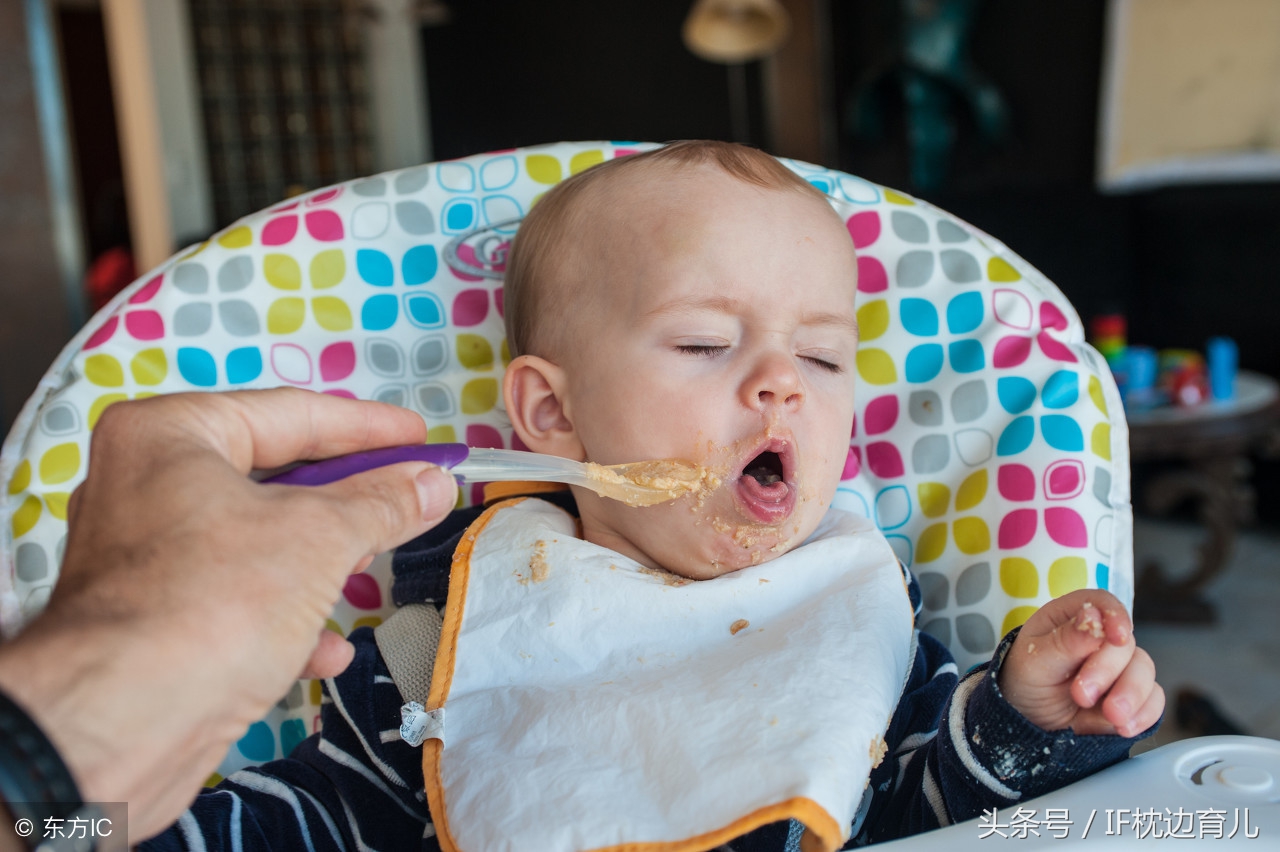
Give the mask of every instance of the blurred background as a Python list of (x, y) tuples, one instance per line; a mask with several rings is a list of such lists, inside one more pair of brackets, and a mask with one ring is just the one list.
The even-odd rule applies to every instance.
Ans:
[[(1232, 338), (1240, 367), (1264, 377), (1280, 375), (1280, 344), (1271, 292), (1280, 255), (1280, 0), (1077, 0), (1052, 4), (1019, 0), (660, 0), (626, 4), (571, 0), (7, 0), (0, 4), (0, 435), (8, 428), (55, 354), (106, 298), (170, 254), (281, 198), (353, 177), (427, 161), (556, 140), (725, 138), (856, 174), (929, 200), (998, 237), (1057, 283), (1086, 321), (1119, 317), (1121, 337), (1159, 349), (1203, 350), (1211, 336)], [(1213, 618), (1239, 596), (1280, 605), (1280, 493), (1272, 401), (1261, 419), (1181, 493), (1167, 479), (1204, 455), (1156, 434), (1134, 472), (1138, 511), (1172, 517), (1161, 526), (1139, 525), (1139, 563), (1159, 560), (1173, 576), (1197, 572), (1195, 552), (1213, 523), (1196, 499), (1217, 488), (1235, 509), (1213, 581), (1197, 582), (1190, 621), (1208, 625), (1192, 636), (1210, 660), (1248, 648), (1273, 666), (1255, 705), (1233, 710), (1254, 732), (1280, 736), (1280, 643), (1263, 628), (1246, 641)], [(1189, 633), (1149, 634), (1185, 658)], [(1257, 517), (1263, 530), (1236, 548), (1235, 526)], [(729, 38), (715, 28), (726, 17), (743, 26)], [(1234, 698), (1250, 685), (1216, 684)]]

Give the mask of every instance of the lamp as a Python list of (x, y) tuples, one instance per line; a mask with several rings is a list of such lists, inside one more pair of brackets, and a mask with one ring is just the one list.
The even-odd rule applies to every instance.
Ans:
[(452, 19), (452, 11), (444, 0), (417, 0), (413, 7), (412, 13), (421, 25), (429, 27), (439, 26), (449, 23)]
[(684, 43), (691, 52), (705, 60), (723, 64), (739, 64), (769, 56), (781, 47), (789, 32), (790, 22), (788, 14), (777, 0), (697, 0), (684, 23), (682, 33)]
[(782, 46), (791, 30), (789, 16), (778, 0), (696, 0), (682, 27), (682, 38), (687, 48), (699, 58), (727, 66), (731, 121), (735, 142), (749, 142), (749, 130), (745, 63), (770, 56)]

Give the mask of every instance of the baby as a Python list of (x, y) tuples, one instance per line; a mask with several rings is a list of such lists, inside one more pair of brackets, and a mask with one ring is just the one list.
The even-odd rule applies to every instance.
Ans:
[(504, 395), (515, 431), (533, 451), (605, 464), (669, 457), (693, 459), (721, 474), (724, 484), (691, 509), (685, 500), (642, 511), (574, 489), (585, 538), (650, 566), (693, 579), (708, 579), (769, 559), (808, 538), (828, 509), (843, 470), (854, 413), (856, 259), (847, 230), (820, 193), (766, 154), (742, 147), (679, 143), (654, 153), (614, 161), (571, 179), (539, 201), (518, 234), (503, 288), (512, 359), (505, 376)]
[[(602, 164), (565, 181), (539, 200), (519, 230), (506, 277), (504, 305), (511, 353), (502, 391), (516, 435), (533, 451), (610, 465), (656, 458), (683, 458), (706, 467), (720, 486), (653, 507), (635, 508), (582, 489), (542, 496), (577, 519), (538, 499), (464, 511), (395, 555), (396, 602), (404, 607), (378, 631), (356, 630), (353, 666), (328, 683), (322, 732), (301, 744), (290, 758), (234, 774), (147, 848), (203, 848), (212, 843), (247, 848), (460, 848), (454, 816), (466, 810), (465, 770), (441, 768), (441, 748), (467, 749), (469, 732), (452, 697), (501, 654), (534, 613), (547, 633), (561, 617), (588, 620), (584, 601), (608, 608), (610, 589), (532, 597), (548, 577), (598, 579), (636, 569), (669, 578), (692, 610), (721, 592), (733, 599), (790, 593), (808, 572), (842, 575), (803, 560), (813, 549), (848, 542), (881, 563), (890, 601), (866, 617), (875, 625), (905, 616), (888, 712), (875, 723), (871, 759), (849, 781), (862, 804), (833, 832), (807, 804), (747, 808), (743, 817), (681, 847), (789, 851), (887, 839), (966, 819), (1046, 793), (1117, 761), (1159, 721), (1165, 701), (1149, 657), (1136, 647), (1125, 608), (1105, 590), (1082, 590), (1049, 602), (1000, 644), (990, 665), (958, 678), (955, 664), (939, 642), (910, 628), (911, 608), (919, 612), (919, 591), (876, 531), (830, 508), (843, 467), (854, 413), (857, 261), (847, 230), (824, 196), (765, 153), (727, 143), (686, 142)], [(682, 782), (672, 801), (705, 796), (708, 808), (723, 794), (769, 782), (699, 772), (696, 758), (720, 767), (714, 744), (673, 771)], [(481, 674), (494, 721), (524, 664), (517, 661)], [(542, 518), (548, 533), (515, 555), (519, 584), (487, 567), (509, 563), (525, 517)], [(620, 698), (606, 738), (637, 738), (637, 760), (659, 748), (629, 727), (630, 705)], [(631, 586), (610, 616), (625, 632), (625, 599), (660, 631), (669, 622)], [(555, 777), (522, 795), (551, 805), (588, 795)], [(413, 699), (456, 715), (407, 710), (406, 728), (436, 727), (421, 750), (401, 728), (401, 705)], [(808, 692), (781, 698), (814, 709), (788, 729), (822, 730), (822, 702)], [(823, 628), (812, 642), (778, 664), (784, 674), (821, 656)], [(549, 733), (535, 763), (584, 760)], [(590, 681), (597, 637), (589, 632), (570, 653)], [(552, 704), (526, 711), (550, 722), (574, 712), (572, 695)], [(490, 635), (494, 654), (463, 653), (477, 634)], [(606, 821), (630, 825), (625, 791)], [(573, 848), (574, 842), (548, 830), (544, 848)], [(439, 659), (432, 644), (441, 620), (434, 605), (446, 604)], [(753, 619), (736, 620), (725, 634), (757, 629)], [(714, 697), (716, 671), (695, 686)], [(485, 741), (488, 755), (518, 745)], [(480, 612), (499, 612), (473, 634)], [(610, 846), (645, 840), (620, 833)], [(611, 679), (592, 687), (613, 696)], [(434, 821), (450, 805), (448, 825)]]

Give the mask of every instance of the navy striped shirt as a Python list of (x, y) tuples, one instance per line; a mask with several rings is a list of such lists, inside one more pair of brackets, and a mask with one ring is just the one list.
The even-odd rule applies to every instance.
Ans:
[[(321, 711), (322, 731), (301, 743), (288, 758), (234, 773), (213, 789), (204, 790), (174, 826), (139, 847), (145, 850), (439, 850), (425, 797), (421, 750), (400, 740), (402, 697), (380, 654), (370, 627), (351, 633), (356, 655), (348, 670), (325, 683)], [(1071, 783), (1124, 758), (1135, 741), (1152, 733), (1155, 727), (1132, 739), (1113, 735), (1076, 736), (1069, 730), (1047, 732), (1029, 722), (1002, 697), (995, 677), (1017, 631), (1003, 638), (991, 661), (960, 678), (950, 652), (932, 636), (918, 631), (913, 669), (885, 736), (887, 756), (871, 773), (866, 795), (853, 825), (850, 847), (899, 837), (979, 816), (984, 809), (1009, 807)], [(396, 551), (393, 596), (398, 604), (427, 601), (443, 607), (454, 546), (479, 509), (457, 511), (443, 525)], [(754, 830), (721, 848), (736, 852), (791, 852), (799, 849), (800, 825), (783, 821)], [(922, 595), (907, 571), (910, 599), (919, 619)]]

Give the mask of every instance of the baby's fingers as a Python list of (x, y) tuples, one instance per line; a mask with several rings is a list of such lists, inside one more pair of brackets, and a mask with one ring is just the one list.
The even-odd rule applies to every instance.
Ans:
[(1082, 657), (1092, 653), (1100, 645), (1124, 646), (1132, 643), (1132, 623), (1126, 610), (1111, 596), (1105, 592), (1099, 593), (1106, 596), (1099, 600), (1093, 600), (1088, 590), (1076, 593), (1085, 598), (1079, 605), (1068, 624), (1059, 628), (1062, 643), (1065, 649), (1076, 651)]
[(1132, 736), (1144, 730), (1157, 720), (1163, 711), (1164, 703), (1163, 689), (1155, 682), (1155, 666), (1149, 655), (1140, 648), (1136, 648), (1130, 663), (1121, 673), (1102, 702), (1100, 709), (1103, 715), (1122, 736)]
[(1156, 682), (1151, 692), (1143, 706), (1135, 716), (1129, 727), (1121, 732), (1124, 736), (1134, 736), (1148, 729), (1160, 719), (1165, 709), (1165, 696), (1163, 688)]
[[(1101, 590), (1081, 590), (1051, 601), (1034, 614), (1024, 627), (1017, 640), (1035, 660), (1035, 666), (1020, 674), (1024, 682), (1045, 686), (1066, 685), (1076, 680), (1083, 664), (1102, 649), (1109, 647), (1132, 647), (1132, 633), (1127, 613), (1114, 597)], [(1102, 693), (1127, 662), (1127, 654), (1112, 671), (1111, 676), (1088, 698), (1085, 693), (1073, 694), (1075, 702), (1083, 707), (1090, 707)], [(1015, 657), (1011, 662), (1022, 669), (1022, 661)]]
[[(1073, 701), (1082, 708), (1092, 708), (1120, 682), (1122, 676), (1135, 659), (1136, 646), (1131, 637), (1122, 645), (1104, 644), (1088, 657), (1080, 667), (1070, 686), (1070, 693)], [(1148, 679), (1153, 681), (1154, 667), (1143, 651), (1142, 655), (1150, 668)]]
[(1139, 709), (1127, 722), (1123, 722), (1118, 726), (1109, 719), (1104, 711), (1105, 702), (1093, 708), (1078, 711), (1071, 725), (1072, 730), (1079, 735), (1118, 735), (1132, 737), (1146, 730), (1158, 721), (1165, 708), (1165, 695), (1162, 687), (1153, 683), (1153, 688)]

